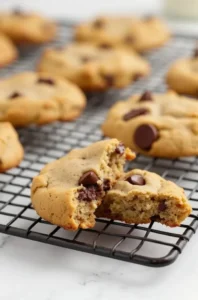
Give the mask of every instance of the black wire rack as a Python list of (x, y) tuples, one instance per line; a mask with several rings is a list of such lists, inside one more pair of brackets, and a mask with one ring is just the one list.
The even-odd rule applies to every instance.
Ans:
[[(170, 228), (154, 222), (148, 225), (125, 224), (121, 222), (104, 219), (97, 219), (96, 225), (93, 229), (81, 230), (71, 232), (50, 224), (39, 217), (31, 205), (30, 196), (30, 187), (32, 178), (38, 173), (45, 164), (64, 155), (73, 148), (86, 146), (102, 138), (100, 127), (110, 106), (117, 100), (125, 98), (134, 93), (140, 93), (146, 89), (157, 92), (163, 92), (166, 88), (163, 78), (170, 64), (178, 57), (191, 54), (196, 43), (192, 38), (178, 37), (173, 38), (169, 44), (162, 48), (146, 55), (152, 66), (152, 73), (151, 77), (139, 81), (125, 89), (119, 91), (111, 90), (105, 93), (88, 94), (88, 106), (84, 113), (77, 121), (69, 123), (61, 123), (57, 122), (49, 125), (40, 127), (32, 126), (19, 130), (20, 137), (25, 149), (25, 157), (20, 166), (0, 175), (0, 232), (41, 242), (126, 261), (154, 267), (166, 266), (174, 262), (198, 227), (198, 161), (197, 157), (182, 158), (173, 160), (143, 157), (139, 155), (135, 161), (130, 164), (130, 168), (140, 168), (156, 172), (165, 178), (173, 181), (183, 187), (193, 207), (193, 212), (180, 227)], [(0, 72), (1, 77), (22, 71), (33, 70), (44, 47), (28, 47), (20, 49), (20, 59), (14, 64)], [(59, 39), (53, 45), (60, 46), (72, 38), (72, 25), (61, 22)]]

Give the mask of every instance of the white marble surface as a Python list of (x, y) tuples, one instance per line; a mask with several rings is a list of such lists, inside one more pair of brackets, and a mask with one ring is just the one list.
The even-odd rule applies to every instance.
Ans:
[(0, 234), (0, 300), (62, 300), (66, 299), (79, 300), (104, 300), (111, 299), (116, 300), (127, 299), (140, 300), (144, 299), (159, 300), (175, 299), (184, 300), (188, 299), (197, 300), (197, 295), (198, 261), (197, 257), (198, 249), (198, 240), (197, 235), (192, 239), (176, 262), (169, 266), (162, 268), (150, 268), (138, 265), (123, 262), (53, 246)]

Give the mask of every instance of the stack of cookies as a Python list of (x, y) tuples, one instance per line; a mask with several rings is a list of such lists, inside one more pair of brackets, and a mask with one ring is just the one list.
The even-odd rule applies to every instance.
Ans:
[[(147, 171), (135, 169), (125, 173), (124, 168), (125, 162), (135, 159), (136, 153), (156, 157), (173, 158), (198, 154), (198, 105), (196, 101), (178, 93), (195, 95), (198, 88), (198, 81), (194, 73), (198, 59), (197, 50), (193, 58), (177, 62), (168, 72), (167, 81), (173, 90), (163, 94), (157, 94), (143, 90), (141, 95), (133, 95), (128, 100), (117, 102), (110, 110), (102, 127), (103, 134), (111, 139), (100, 141), (85, 148), (73, 150), (64, 157), (45, 166), (33, 180), (31, 191), (32, 203), (38, 214), (44, 219), (63, 228), (73, 230), (90, 228), (94, 226), (96, 217), (109, 218), (135, 224), (156, 221), (171, 227), (178, 226), (191, 213), (191, 207), (182, 189), (175, 184), (164, 179), (158, 175)], [(19, 164), (23, 157), (23, 150), (14, 127), (32, 124), (42, 125), (56, 121), (71, 121), (80, 116), (86, 106), (86, 91), (105, 91), (111, 88), (122, 88), (150, 74), (151, 66), (141, 54), (163, 45), (170, 39), (170, 33), (162, 21), (154, 17), (135, 18), (123, 17), (99, 17), (94, 20), (77, 26), (74, 30), (74, 41), (62, 47), (45, 49), (37, 64), (37, 70), (18, 74), (0, 81), (0, 137), (2, 144), (0, 155), (0, 172), (4, 171)], [(55, 37), (57, 29), (53, 22), (34, 14), (14, 11), (0, 14), (0, 47), (5, 54), (2, 58), (1, 66), (11, 62), (17, 57), (16, 43), (46, 43)], [(19, 155), (13, 155), (13, 146)], [(183, 81), (182, 87), (178, 82)]]

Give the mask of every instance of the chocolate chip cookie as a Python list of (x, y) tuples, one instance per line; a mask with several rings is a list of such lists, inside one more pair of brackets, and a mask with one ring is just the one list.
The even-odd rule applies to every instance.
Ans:
[(173, 63), (168, 71), (166, 78), (168, 84), (170, 88), (181, 94), (191, 95), (197, 97), (198, 97), (198, 49), (195, 49), (194, 53), (193, 53), (192, 57), (180, 59)]
[(8, 121), (17, 126), (25, 126), (31, 123), (40, 124), (46, 124), (57, 120), (68, 121), (75, 119), (81, 114), (86, 104), (86, 100), (84, 95), (78, 87), (71, 83), (56, 77), (55, 75), (40, 74), (32, 72), (24, 72), (0, 81), (0, 121)]
[(0, 34), (0, 54), (1, 52), (0, 61), (0, 67), (3, 67), (11, 63), (17, 58), (18, 54), (17, 50), (13, 43), (12, 42), (8, 37), (1, 33)]
[(47, 49), (44, 53), (39, 63), (38, 68), (39, 71), (46, 72), (61, 76), (72, 81), (85, 90), (105, 90), (112, 87), (119, 88), (124, 87), (144, 76), (149, 73), (150, 68), (147, 62), (137, 54), (123, 49), (114, 49), (107, 47), (98, 47), (95, 45), (84, 43), (74, 43), (69, 45), (68, 45), (61, 49)]
[(11, 168), (15, 167), (20, 163), (23, 158), (24, 152), (23, 148), (18, 138), (18, 134), (17, 133), (11, 124), (7, 122), (1, 122), (0, 125), (0, 172), (3, 172)]
[(19, 10), (15, 10), (11, 12), (0, 12), (0, 31), (2, 32), (15, 42), (18, 43), (36, 43), (34, 44), (44, 43), (50, 41), (55, 37), (57, 29), (55, 23), (45, 18), (33, 13), (27, 13)]
[(92, 21), (78, 25), (76, 28), (75, 33), (76, 40), (81, 41), (86, 41), (90, 42), (95, 43), (101, 47), (119, 47), (117, 46), (125, 47), (129, 49), (133, 49), (139, 52), (143, 52), (161, 46), (166, 43), (170, 36), (169, 30), (163, 22), (159, 19), (155, 17), (147, 17), (140, 19), (133, 17), (108, 17), (100, 17)]
[(134, 159), (135, 155), (130, 150), (125, 148), (119, 141), (115, 139), (97, 142), (83, 149), (74, 149), (64, 157), (47, 165), (41, 170), (40, 174), (33, 179), (31, 190), (31, 195), (32, 203), (38, 214), (44, 219), (52, 223), (67, 229), (75, 230), (79, 228), (86, 228), (93, 227), (95, 223), (95, 210), (100, 204), (105, 194), (122, 174), (125, 161)]
[(111, 190), (106, 193), (105, 197), (96, 212), (96, 216), (119, 220), (129, 223), (141, 224), (142, 223), (149, 223), (152, 221), (156, 221), (171, 227), (179, 226), (184, 219), (191, 213), (191, 207), (182, 189), (172, 182), (166, 180), (154, 173), (142, 170), (137, 170), (135, 169), (123, 175), (116, 183)]
[(103, 132), (105, 136), (117, 138), (134, 151), (150, 156), (170, 158), (176, 158), (182, 156), (198, 155), (198, 104), (196, 101), (183, 96), (180, 96), (173, 92), (169, 92), (165, 94), (153, 94), (147, 91), (141, 95), (137, 95), (133, 96), (126, 101), (118, 102), (111, 108), (105, 121), (102, 127)]

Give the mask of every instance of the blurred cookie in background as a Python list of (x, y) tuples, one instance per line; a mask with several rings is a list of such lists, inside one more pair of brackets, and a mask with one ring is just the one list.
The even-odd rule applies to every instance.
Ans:
[(99, 17), (92, 21), (83, 23), (77, 26), (75, 30), (75, 36), (76, 40), (81, 41), (88, 41), (94, 43), (100, 44), (101, 46), (105, 45), (114, 47), (117, 46), (123, 46), (129, 49), (133, 49), (139, 52), (147, 51), (163, 45), (167, 42), (170, 37), (170, 33), (169, 30), (162, 20), (156, 17), (150, 16), (145, 17), (140, 19), (135, 17), (121, 17), (105, 16), (103, 17)]
[(0, 61), (0, 68), (12, 63), (18, 56), (18, 52), (15, 46), (12, 42), (8, 37), (1, 33), (0, 34), (0, 54), (1, 52)]
[(150, 67), (147, 61), (134, 52), (130, 52), (125, 49), (116, 49), (105, 46), (98, 46), (88, 43), (72, 43), (61, 49), (57, 48), (45, 50), (38, 65), (38, 71), (51, 73), (70, 80), (86, 91), (105, 90), (113, 87), (118, 88), (124, 87), (146, 75), (148, 75), (150, 71)]
[(189, 95), (196, 97), (198, 97), (198, 49), (197, 47), (191, 57), (188, 57), (179, 59), (172, 64), (169, 69), (166, 78), (167, 83), (170, 88), (181, 94)]
[(39, 15), (34, 13), (30, 13), (17, 9), (10, 12), (0, 12), (0, 31), (8, 36), (16, 43), (32, 43), (38, 44), (47, 42), (53, 40), (57, 32), (57, 28), (56, 24), (52, 21)]

